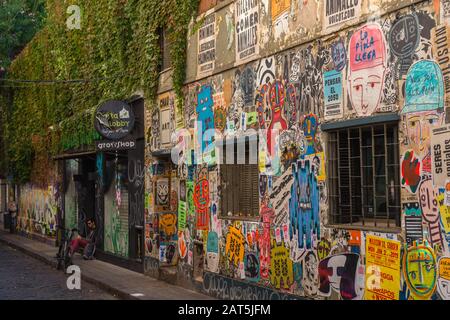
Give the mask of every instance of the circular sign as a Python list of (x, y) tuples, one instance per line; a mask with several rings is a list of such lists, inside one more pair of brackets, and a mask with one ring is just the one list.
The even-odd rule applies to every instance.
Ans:
[(420, 40), (420, 29), (418, 20), (416, 16), (410, 15), (406, 15), (396, 21), (393, 25), (390, 30), (389, 37), (389, 41), (390, 47), (394, 55), (401, 58), (404, 57), (409, 57), (413, 55), (419, 44)]
[(118, 140), (127, 136), (133, 129), (135, 121), (134, 113), (129, 105), (122, 101), (112, 100), (104, 103), (97, 108), (95, 116), (95, 128), (104, 138), (112, 140)]

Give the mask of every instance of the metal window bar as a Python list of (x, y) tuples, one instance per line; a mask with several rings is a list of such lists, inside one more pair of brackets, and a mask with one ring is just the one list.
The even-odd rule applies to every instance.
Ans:
[[(334, 138), (329, 139), (330, 169), (330, 178), (331, 182), (330, 199), (336, 203), (329, 205), (332, 210), (337, 207), (338, 216), (332, 213), (332, 222), (337, 223), (350, 222), (350, 226), (360, 221), (362, 226), (366, 226), (368, 218), (372, 218), (374, 227), (382, 226), (393, 227), (391, 220), (395, 218), (395, 226), (400, 226), (399, 217), (401, 209), (399, 202), (400, 190), (399, 163), (396, 159), (393, 164), (388, 163), (389, 154), (388, 145), (393, 147), (394, 159), (398, 152), (399, 142), (388, 143), (388, 128), (394, 128), (394, 136), (399, 126), (385, 123), (380, 125), (363, 126), (356, 129), (343, 129), (330, 133)], [(371, 145), (363, 145), (363, 128), (370, 128), (371, 139)], [(372, 185), (365, 185), (364, 180), (367, 175), (366, 168), (370, 168)], [(373, 202), (368, 217), (365, 208), (369, 209), (370, 203), (366, 203), (367, 196), (371, 196)], [(355, 170), (353, 161), (359, 158), (359, 177)], [(358, 150), (352, 149), (353, 139), (359, 142)], [(362, 213), (359, 220), (357, 216), (358, 210), (357, 206), (361, 206)], [(350, 193), (347, 198), (343, 198), (347, 189)], [(337, 185), (334, 181), (337, 168)], [(369, 150), (371, 159), (367, 159), (367, 152)], [(337, 160), (333, 158), (334, 153), (337, 153)], [(349, 145), (345, 146), (345, 139)], [(371, 163), (364, 163), (364, 161), (371, 161)], [(359, 157), (355, 154), (359, 151)], [(393, 173), (389, 170), (393, 167)], [(390, 197), (393, 197), (391, 205)], [(381, 223), (384, 219), (385, 224)], [(346, 155), (344, 150), (348, 152)], [(348, 185), (344, 184), (348, 181)]]

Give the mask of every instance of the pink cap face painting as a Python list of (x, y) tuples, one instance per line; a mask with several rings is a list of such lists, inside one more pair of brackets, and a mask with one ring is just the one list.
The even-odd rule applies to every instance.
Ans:
[(386, 43), (384, 35), (379, 25), (375, 24), (368, 24), (357, 30), (353, 34), (350, 40), (349, 47), (349, 67), (348, 71), (349, 91), (349, 95), (351, 103), (358, 116), (368, 116), (375, 112), (381, 100), (386, 64)]

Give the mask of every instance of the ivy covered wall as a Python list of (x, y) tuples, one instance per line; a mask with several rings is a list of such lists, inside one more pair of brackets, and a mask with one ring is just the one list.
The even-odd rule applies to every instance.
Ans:
[[(17, 182), (32, 181), (45, 184), (45, 172), (51, 162), (51, 156), (69, 149), (76, 149), (90, 145), (97, 136), (93, 126), (93, 112), (98, 105), (107, 99), (125, 99), (141, 91), (151, 106), (157, 91), (160, 60), (159, 30), (163, 27), (168, 29), (171, 39), (171, 56), (173, 63), (173, 85), (180, 98), (185, 75), (187, 29), (192, 16), (196, 13), (199, 0), (120, 0), (80, 0), (74, 1), (46, 0), (47, 20), (44, 27), (13, 62), (7, 74), (7, 79), (34, 80), (55, 80), (59, 82), (29, 83), (7, 82), (11, 87), (4, 92), (13, 94), (12, 102), (1, 98), (2, 110), (10, 110), (6, 113), (4, 131), (9, 171)], [(68, 28), (67, 21), (73, 13), (67, 9), (73, 4), (80, 8), (80, 29)]]

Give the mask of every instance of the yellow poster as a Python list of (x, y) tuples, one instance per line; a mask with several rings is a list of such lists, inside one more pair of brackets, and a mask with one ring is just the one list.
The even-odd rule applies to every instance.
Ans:
[(440, 214), (442, 226), (445, 231), (446, 234), (450, 234), (450, 213), (449, 206), (445, 206), (445, 195), (444, 193), (440, 193), (436, 198), (437, 201), (439, 205)]
[(274, 21), (282, 14), (286, 11), (290, 10), (290, 0), (272, 0), (272, 4), (271, 8), (272, 12), (272, 20)]
[(366, 242), (366, 280), (365, 299), (370, 300), (399, 300), (400, 281), (401, 277), (400, 268), (400, 257), (401, 243), (397, 241), (378, 237), (370, 235), (367, 235)]

